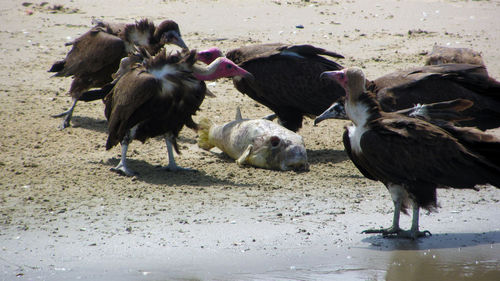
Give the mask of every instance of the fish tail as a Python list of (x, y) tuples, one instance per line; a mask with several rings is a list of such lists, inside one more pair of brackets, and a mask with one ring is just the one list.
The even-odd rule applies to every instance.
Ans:
[(210, 143), (209, 138), (209, 133), (210, 129), (213, 124), (210, 120), (206, 118), (202, 118), (199, 123), (198, 126), (198, 146), (203, 149), (208, 150), (214, 147), (214, 145)]

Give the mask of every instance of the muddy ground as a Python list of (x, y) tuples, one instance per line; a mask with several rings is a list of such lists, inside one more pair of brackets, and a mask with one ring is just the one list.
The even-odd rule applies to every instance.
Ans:
[[(359, 234), (363, 229), (390, 225), (392, 217), (392, 202), (384, 185), (363, 178), (344, 153), (341, 136), (346, 121), (326, 121), (315, 127), (307, 119), (300, 133), (305, 138), (310, 164), (310, 172), (278, 172), (249, 167), (241, 168), (215, 148), (209, 152), (197, 148), (195, 132), (183, 129), (179, 142), (183, 153), (175, 158), (180, 166), (195, 169), (190, 172), (166, 172), (157, 168), (168, 163), (165, 145), (161, 139), (153, 139), (144, 144), (132, 142), (129, 152), (130, 166), (141, 174), (135, 178), (123, 177), (108, 170), (119, 162), (120, 147), (105, 151), (106, 128), (102, 102), (81, 103), (76, 107), (72, 127), (58, 131), (61, 120), (49, 117), (70, 107), (70, 98), (65, 94), (72, 80), (68, 78), (51, 78), (47, 71), (53, 62), (63, 58), (70, 48), (63, 45), (89, 29), (92, 18), (128, 22), (144, 17), (152, 18), (156, 23), (168, 18), (178, 22), (185, 41), (191, 48), (203, 49), (215, 46), (225, 50), (253, 43), (276, 42), (313, 44), (346, 55), (339, 63), (363, 68), (370, 79), (394, 70), (423, 64), (424, 55), (434, 44), (471, 48), (481, 51), (491, 76), (500, 79), (500, 5), (498, 1), (373, 1), (363, 0), (341, 1), (207, 1), (93, 1), (50, 1), (3, 1), (0, 10), (0, 104), (0, 280), (335, 280), (500, 280), (500, 190), (485, 186), (479, 192), (460, 190), (438, 190), (441, 207), (437, 213), (421, 213), (421, 228), (430, 230), (434, 236), (416, 241), (403, 241)], [(217, 97), (205, 100), (196, 118), (208, 117), (218, 124), (232, 120), (238, 105), (245, 117), (257, 119), (271, 112), (237, 91), (229, 79), (207, 84)], [(410, 218), (404, 215), (402, 225), (409, 228)]]

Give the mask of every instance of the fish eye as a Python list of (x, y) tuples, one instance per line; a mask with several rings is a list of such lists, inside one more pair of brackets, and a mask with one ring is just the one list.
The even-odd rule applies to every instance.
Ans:
[(276, 136), (272, 136), (270, 140), (272, 147), (275, 147), (279, 145), (280, 143), (280, 138)]

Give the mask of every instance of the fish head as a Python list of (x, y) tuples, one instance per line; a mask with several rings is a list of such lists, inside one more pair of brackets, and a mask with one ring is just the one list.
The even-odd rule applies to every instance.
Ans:
[(265, 140), (268, 151), (267, 164), (273, 169), (286, 171), (287, 170), (308, 170), (307, 153), (304, 144), (301, 137), (297, 139), (283, 139), (278, 136), (274, 135), (269, 137)]

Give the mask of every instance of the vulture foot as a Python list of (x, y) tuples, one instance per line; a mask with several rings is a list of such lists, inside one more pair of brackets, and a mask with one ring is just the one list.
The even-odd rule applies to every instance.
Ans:
[(391, 226), (393, 227), (378, 229), (368, 229), (361, 232), (364, 234), (373, 234), (380, 233), (385, 237), (387, 237), (393, 235), (399, 235), (397, 234), (403, 231), (398, 227)]
[(381, 229), (370, 229), (362, 231), (363, 234), (370, 234), (381, 233), (384, 238), (403, 238), (412, 239), (414, 240), (423, 237), (432, 236), (432, 234), (428, 231), (427, 230), (423, 231), (418, 231), (408, 230), (406, 231), (399, 228), (389, 227), (391, 228)]
[(65, 117), (63, 121), (59, 127), (60, 130), (62, 130), (70, 126), (70, 122), (72, 115), (73, 111), (72, 110), (68, 110), (68, 111), (63, 112), (59, 114), (53, 115), (50, 117), (56, 118)]
[(138, 173), (134, 171), (129, 169), (124, 165), (123, 166), (120, 162), (116, 167), (110, 169), (110, 170), (119, 174), (122, 175), (130, 177), (137, 176), (138, 174)]

